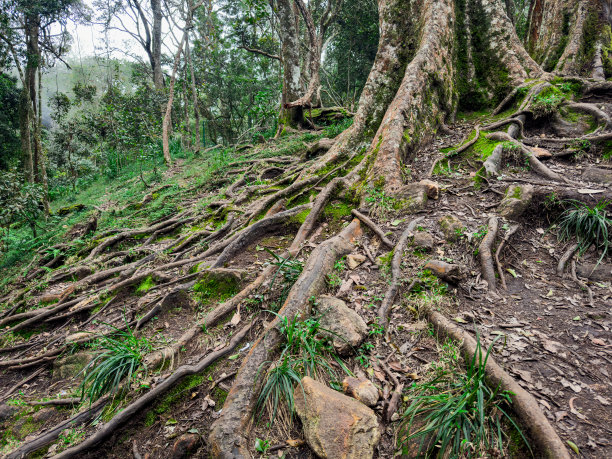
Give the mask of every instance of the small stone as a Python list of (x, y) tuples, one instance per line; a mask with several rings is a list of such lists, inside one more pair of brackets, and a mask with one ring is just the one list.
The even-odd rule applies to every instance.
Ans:
[(532, 185), (527, 184), (525, 185), (510, 185), (506, 191), (505, 197), (502, 200), (498, 208), (500, 215), (511, 220), (517, 220), (522, 216), (529, 206), (533, 197), (534, 189)]
[(190, 457), (192, 457), (192, 453), (197, 449), (199, 442), (199, 435), (194, 433), (185, 433), (178, 437), (173, 446), (171, 456), (172, 459), (180, 459)]
[(339, 354), (346, 355), (352, 353), (361, 343), (367, 335), (367, 325), (358, 313), (348, 307), (345, 302), (337, 298), (330, 296), (323, 296), (318, 299), (317, 311), (321, 314), (320, 323), (321, 328), (331, 331), (332, 345)]
[(428, 232), (418, 231), (414, 234), (413, 240), (413, 244), (418, 247), (428, 250), (430, 250), (434, 247), (435, 243), (434, 239)]
[(447, 281), (456, 283), (464, 277), (462, 268), (460, 265), (447, 263), (439, 260), (431, 260), (427, 262), (424, 268), (430, 270), (432, 274), (441, 279)]
[(17, 407), (3, 403), (4, 404), (0, 404), (0, 423), (1, 423), (9, 419), (18, 411)]
[(445, 237), (446, 241), (456, 241), (460, 236), (462, 234), (465, 227), (463, 223), (456, 216), (452, 215), (446, 215), (448, 216), (441, 217), (438, 222)]
[(296, 411), (302, 422), (306, 441), (317, 456), (326, 459), (365, 459), (373, 457), (375, 447), (380, 439), (380, 433), (375, 413), (369, 408), (356, 400), (331, 389), (323, 384), (305, 376), (294, 392)]
[(348, 377), (343, 380), (343, 392), (370, 407), (373, 407), (378, 402), (380, 395), (378, 388), (370, 381), (366, 379), (359, 379), (352, 377)]
[(68, 344), (73, 343), (82, 339), (95, 337), (95, 334), (90, 332), (78, 332), (66, 336), (66, 344)]
[(531, 147), (531, 150), (536, 158), (541, 159), (551, 158), (553, 155), (546, 149), (538, 147)]
[(359, 254), (349, 254), (347, 257), (347, 263), (349, 267), (351, 270), (356, 268), (366, 260), (366, 256)]
[(425, 179), (418, 182), (418, 183), (424, 187), (426, 193), (428, 198), (436, 200), (439, 198), (439, 193), (440, 187), (438, 183), (427, 179)]

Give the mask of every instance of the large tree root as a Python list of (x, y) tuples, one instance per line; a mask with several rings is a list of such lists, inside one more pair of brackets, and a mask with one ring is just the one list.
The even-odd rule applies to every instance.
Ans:
[(425, 218), (423, 217), (419, 217), (410, 222), (400, 237), (395, 248), (391, 266), (392, 272), (392, 278), (391, 283), (387, 290), (383, 301), (378, 312), (379, 324), (384, 327), (386, 335), (388, 333), (388, 315), (389, 309), (394, 301), (400, 286), (401, 268), (401, 262), (403, 257), (403, 253), (408, 240), (417, 224)]
[(244, 338), (252, 327), (252, 322), (244, 327), (234, 335), (226, 347), (211, 353), (194, 365), (185, 365), (180, 367), (167, 378), (150, 391), (130, 404), (108, 422), (93, 435), (80, 444), (68, 449), (54, 457), (62, 459), (77, 457), (83, 453), (107, 438), (121, 426), (132, 418), (144, 408), (148, 406), (157, 398), (162, 395), (174, 386), (178, 381), (187, 376), (200, 373), (216, 361), (230, 354)]
[[(511, 395), (512, 403), (511, 407), (521, 421), (521, 425), (528, 431), (535, 444), (531, 445), (539, 454), (539, 456), (551, 459), (570, 459), (570, 455), (555, 430), (541, 410), (536, 399), (524, 389), (495, 361), (493, 357), (489, 356), (485, 368), (487, 380), (492, 387), (498, 387), (503, 391), (508, 391)], [(461, 344), (461, 348), (466, 360), (471, 361), (477, 351), (477, 343), (475, 339), (458, 326), (452, 323), (441, 314), (433, 309), (427, 313), (429, 321), (434, 325), (438, 334), (451, 338)]]
[(497, 291), (494, 266), (492, 254), (492, 248), (497, 234), (498, 226), (498, 217), (490, 217), (488, 224), (488, 229), (487, 233), (482, 240), (479, 246), (479, 256), (481, 264), (482, 276), (487, 283), (489, 291), (494, 293)]
[(287, 298), (277, 317), (267, 328), (263, 337), (259, 338), (252, 348), (236, 376), (234, 384), (227, 398), (220, 418), (213, 423), (209, 438), (213, 456), (218, 457), (250, 457), (247, 441), (252, 419), (252, 412), (256, 396), (264, 378), (256, 378), (263, 374), (270, 363), (270, 357), (283, 338), (277, 328), (280, 321), (278, 317), (285, 317), (290, 320), (297, 315), (308, 316), (311, 306), (309, 299), (324, 287), (326, 274), (332, 271), (335, 260), (352, 251), (352, 240), (360, 235), (359, 220), (354, 220), (340, 234), (319, 245), (311, 254), (302, 273), (290, 291)]

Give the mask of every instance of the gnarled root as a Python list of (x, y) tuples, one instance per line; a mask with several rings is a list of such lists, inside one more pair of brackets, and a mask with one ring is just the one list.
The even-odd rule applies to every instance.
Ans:
[[(496, 387), (511, 394), (512, 404), (512, 409), (520, 419), (522, 426), (526, 428), (535, 442), (534, 446), (541, 456), (550, 459), (570, 459), (570, 455), (555, 430), (541, 410), (535, 398), (524, 389), (489, 355), (485, 368), (486, 378), (492, 387)], [(431, 309), (428, 313), (428, 319), (434, 326), (438, 334), (448, 337), (461, 344), (461, 349), (467, 362), (472, 360), (478, 349), (476, 340), (462, 329), (448, 320), (441, 313)]]
[(490, 217), (488, 224), (488, 229), (487, 233), (482, 240), (479, 246), (479, 256), (481, 263), (482, 277), (488, 282), (488, 290), (495, 293), (497, 289), (496, 284), (494, 264), (493, 265), (492, 249), (498, 230), (498, 217)]
[[(213, 456), (218, 457), (249, 457), (248, 446), (246, 442), (252, 421), (252, 412), (256, 397), (263, 381), (261, 377), (269, 365), (270, 357), (283, 338), (277, 328), (280, 322), (278, 317), (267, 328), (263, 336), (257, 340), (242, 365), (224, 405), (221, 417), (213, 423), (209, 438)], [(352, 251), (352, 242), (361, 232), (358, 220), (354, 220), (341, 233), (319, 245), (311, 254), (302, 273), (292, 288), (278, 316), (291, 319), (298, 315), (305, 318), (309, 315), (311, 306), (309, 299), (324, 287), (326, 274), (332, 271), (336, 259)]]

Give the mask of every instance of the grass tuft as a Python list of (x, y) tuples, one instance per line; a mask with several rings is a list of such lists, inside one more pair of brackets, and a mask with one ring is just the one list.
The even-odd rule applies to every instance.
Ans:
[(506, 421), (516, 430), (527, 447), (531, 450), (525, 437), (514, 421), (504, 409), (512, 403), (509, 392), (489, 387), (485, 380), (485, 367), (491, 351), (499, 336), (491, 344), (483, 357), (479, 336), (477, 332), (477, 349), (472, 359), (467, 362), (465, 375), (459, 369), (459, 352), (445, 352), (445, 363), (436, 369), (435, 377), (431, 381), (419, 384), (414, 384), (410, 390), (411, 403), (403, 414), (398, 437), (398, 445), (404, 454), (414, 455), (416, 444), (409, 440), (418, 440), (418, 457), (424, 452), (426, 457), (487, 457), (491, 455), (503, 455), (504, 447), (504, 439), (508, 437), (502, 429), (502, 422)]
[(558, 223), (558, 238), (563, 241), (575, 237), (579, 247), (578, 248), (579, 255), (583, 255), (592, 245), (602, 252), (598, 261), (598, 265), (608, 253), (610, 242), (609, 228), (612, 223), (612, 219), (609, 218), (606, 208), (610, 205), (610, 201), (600, 201), (596, 206), (592, 208), (582, 202), (574, 200), (569, 200), (564, 202), (572, 207), (564, 211), (559, 218)]

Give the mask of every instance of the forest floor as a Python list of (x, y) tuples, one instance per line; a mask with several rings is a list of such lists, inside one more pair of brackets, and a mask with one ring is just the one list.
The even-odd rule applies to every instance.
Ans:
[[(252, 241), (224, 265), (232, 282), (202, 282), (208, 258), (200, 258), (210, 247), (201, 241), (223, 228), (232, 209), (227, 200), (242, 189), (268, 188), (294, 166), (314, 160), (303, 152), (323, 134), (303, 134), (239, 150), (210, 150), (197, 160), (180, 162), (156, 185), (145, 189), (136, 176), (130, 184), (117, 183), (97, 195), (90, 191), (86, 209), (63, 218), (67, 235), (92, 216), (94, 203), (101, 212), (94, 236), (66, 237), (57, 247), (62, 257), (51, 269), (8, 271), (0, 308), (0, 427), (0, 454), (7, 454), (91, 405), (77, 400), (82, 368), (101, 347), (83, 332), (91, 332), (95, 338), (127, 322), (149, 346), (149, 352), (179, 343), (181, 348), (156, 371), (138, 374), (130, 393), (105, 405), (98, 420), (69, 429), (41, 448), (35, 457), (56, 454), (90, 436), (141, 393), (162, 383), (178, 366), (198, 363), (204, 356), (225, 348), (231, 337), (251, 323), (246, 335), (231, 353), (200, 372), (186, 377), (134, 415), (106, 441), (80, 457), (182, 457), (207, 455), (209, 427), (220, 415), (232, 381), (254, 341), (277, 311), (293, 280), (288, 272), (269, 279), (223, 318), (181, 345), (181, 336), (239, 290), (255, 280), (263, 267), (277, 262), (300, 225), (299, 216)], [(450, 126), (455, 134), (439, 135), (416, 155), (404, 171), (407, 181), (435, 180), (440, 194), (415, 212), (374, 188), (366, 193), (369, 216), (391, 241), (397, 241), (409, 222), (421, 216), (402, 259), (401, 289), (391, 307), (387, 330), (379, 325), (378, 311), (390, 283), (392, 250), (366, 227), (351, 254), (335, 263), (324, 293), (344, 300), (368, 325), (367, 339), (343, 362), (352, 373), (371, 380), (383, 394), (375, 409), (382, 426), (375, 457), (393, 457), (397, 449), (397, 422), (383, 422), (383, 412), (396, 385), (388, 371), (406, 388), (428, 378), (440, 366), (459, 371), (457, 344), (437, 340), (422, 311), (425, 307), (439, 310), (488, 347), (496, 338), (491, 355), (535, 398), (560, 437), (587, 458), (612, 457), (612, 316), (612, 280), (610, 255), (593, 271), (600, 255), (592, 249), (577, 259), (578, 282), (569, 274), (557, 275), (557, 265), (573, 241), (560, 242), (554, 225), (560, 212), (556, 202), (570, 192), (589, 197), (593, 203), (612, 194), (612, 164), (608, 150), (594, 146), (571, 156), (555, 156), (564, 149), (550, 144), (546, 166), (573, 181), (572, 185), (542, 179), (520, 161), (510, 162), (498, 178), (479, 179), (475, 172), (494, 146), (484, 137), (461, 154), (434, 164), (434, 160), (467, 140), (476, 127), (492, 120), (487, 116), (471, 115)], [(498, 259), (508, 287), (490, 293), (482, 276), (477, 250), (506, 191), (510, 184), (533, 185), (535, 194), (518, 221), (502, 221), (503, 234), (518, 225)], [(304, 442), (300, 421), (279, 416), (273, 424), (266, 410), (257, 419), (249, 441), (254, 457), (316, 457)], [(295, 258), (298, 266), (306, 262), (310, 253), (352, 220), (352, 207), (338, 196), (329, 201), (315, 229)], [(432, 259), (460, 267), (460, 275), (447, 284), (424, 267)], [(116, 228), (147, 229), (140, 234), (130, 234), (89, 259), (100, 242), (119, 234)], [(526, 449), (510, 434), (503, 449), (489, 455), (524, 457)], [(12, 321), (9, 315), (52, 309), (71, 299), (73, 305), (42, 318), (31, 314)], [(71, 286), (115, 267), (103, 280), (65, 295)], [(530, 138), (555, 135), (544, 125), (535, 124), (524, 133)], [(37, 263), (53, 261), (47, 252), (41, 251)], [(595, 101), (611, 116), (612, 103)], [(196, 233), (192, 243), (177, 251), (177, 246)], [(314, 188), (299, 204), (315, 198), (318, 188)], [(341, 382), (343, 378), (341, 366), (331, 363)], [(40, 318), (30, 326), (17, 327), (32, 317)], [(409, 392), (404, 392), (402, 406), (410, 401)], [(156, 225), (170, 221), (155, 234)], [(592, 300), (582, 286), (588, 283)], [(592, 168), (605, 172), (596, 177)], [(53, 403), (66, 398), (66, 405)]]

